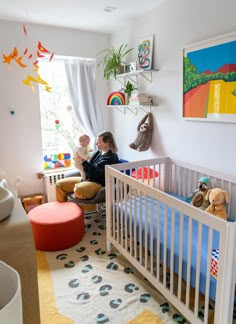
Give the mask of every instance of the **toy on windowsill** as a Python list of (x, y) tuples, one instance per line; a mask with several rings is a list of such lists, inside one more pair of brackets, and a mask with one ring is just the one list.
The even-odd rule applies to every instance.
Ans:
[(210, 204), (205, 211), (214, 215), (222, 219), (227, 220), (227, 215), (225, 207), (225, 203), (229, 203), (230, 201), (230, 197), (228, 192), (220, 188), (216, 188), (209, 190), (207, 194), (207, 199), (209, 199)]
[(210, 204), (208, 199), (207, 197), (207, 193), (212, 187), (212, 185), (209, 178), (207, 177), (201, 177), (198, 182), (198, 188), (189, 196), (186, 199), (187, 202), (191, 202), (192, 205), (203, 210), (205, 210), (209, 205)]

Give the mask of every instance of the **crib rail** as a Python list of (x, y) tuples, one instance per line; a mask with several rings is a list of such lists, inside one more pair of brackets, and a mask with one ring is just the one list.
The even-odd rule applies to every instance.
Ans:
[[(188, 204), (166, 194), (170, 191), (176, 194), (185, 196), (195, 189), (199, 177), (206, 175), (210, 177), (214, 187), (219, 184), (232, 193), (234, 186), (228, 177), (215, 176), (208, 170), (195, 169), (188, 164), (182, 163), (166, 158), (162, 158), (114, 165), (106, 167), (107, 236), (108, 250), (113, 245), (192, 323), (207, 323), (211, 315), (209, 311), (211, 278), (210, 271), (211, 252), (214, 247), (214, 235), (219, 235), (219, 244), (220, 256), (218, 266), (218, 278), (216, 283), (214, 323), (231, 323), (233, 311), (233, 291), (236, 274), (235, 267), (236, 223), (223, 221)], [(201, 279), (200, 266), (203, 260), (203, 252), (201, 246), (202, 238), (206, 233), (206, 226), (208, 230), (208, 249), (207, 254), (204, 296), (199, 289)], [(176, 225), (177, 216), (179, 220), (179, 250), (177, 254), (175, 245)], [(187, 252), (182, 249), (186, 235), (184, 227), (187, 219), (188, 224), (187, 233), (188, 247)], [(198, 312), (200, 303), (204, 302), (204, 318), (199, 318)], [(196, 270), (193, 271), (191, 262), (194, 248), (196, 252)], [(198, 225), (197, 239), (192, 236), (192, 227)], [(163, 220), (160, 211), (163, 207)], [(194, 277), (194, 290), (191, 283)], [(228, 213), (232, 214), (229, 207)], [(141, 221), (144, 215), (145, 221)], [(168, 214), (171, 209), (171, 215)]]

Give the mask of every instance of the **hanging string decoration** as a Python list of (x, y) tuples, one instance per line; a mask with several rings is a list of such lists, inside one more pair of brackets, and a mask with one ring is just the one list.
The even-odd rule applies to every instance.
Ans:
[[(49, 62), (53, 59), (54, 53), (52, 53), (46, 48), (42, 45), (41, 41), (38, 41), (37, 48), (35, 52), (31, 53), (29, 53), (29, 49), (25, 48), (22, 54), (20, 53), (19, 49), (15, 46), (13, 50), (10, 54), (6, 55), (7, 54), (2, 54), (3, 59), (2, 63), (7, 64), (8, 64), (10, 69), (12, 68), (12, 62), (16, 63), (18, 67), (23, 68), (27, 67), (28, 66), (33, 65), (33, 70), (36, 74), (35, 76), (29, 75), (27, 75), (25, 79), (21, 81), (27, 86), (30, 86), (33, 92), (34, 92), (34, 83), (42, 84), (47, 92), (51, 92), (51, 88), (46, 81), (42, 79), (40, 75), (38, 73), (39, 66), (38, 65), (38, 58), (43, 58), (48, 56), (49, 54)], [(25, 25), (23, 25), (23, 30), (25, 35), (28, 36), (28, 34)]]

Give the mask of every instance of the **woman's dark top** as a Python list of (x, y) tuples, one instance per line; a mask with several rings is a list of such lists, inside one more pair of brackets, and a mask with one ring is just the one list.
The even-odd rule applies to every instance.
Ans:
[(82, 164), (84, 170), (86, 174), (86, 180), (98, 183), (102, 185), (103, 186), (105, 186), (105, 165), (110, 165), (119, 163), (119, 160), (118, 155), (110, 150), (106, 153), (102, 155), (100, 151), (98, 151), (94, 153), (89, 161), (84, 161)]

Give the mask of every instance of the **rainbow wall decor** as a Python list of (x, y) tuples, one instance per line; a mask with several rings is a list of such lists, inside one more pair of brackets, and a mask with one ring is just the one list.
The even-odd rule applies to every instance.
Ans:
[(113, 92), (108, 96), (107, 101), (107, 105), (125, 105), (125, 97), (124, 93), (120, 92)]

